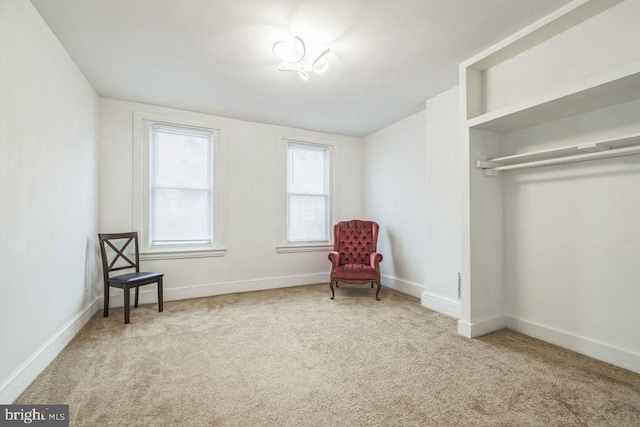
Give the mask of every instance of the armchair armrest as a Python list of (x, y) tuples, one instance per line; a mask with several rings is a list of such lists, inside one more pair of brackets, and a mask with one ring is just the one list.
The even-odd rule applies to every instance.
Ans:
[(370, 254), (370, 266), (376, 269), (377, 270), (379, 270), (379, 264), (383, 259), (383, 258), (382, 254), (375, 252)]
[(332, 263), (332, 270), (338, 267), (339, 265), (340, 253), (335, 251), (333, 251), (328, 254), (328, 258)]

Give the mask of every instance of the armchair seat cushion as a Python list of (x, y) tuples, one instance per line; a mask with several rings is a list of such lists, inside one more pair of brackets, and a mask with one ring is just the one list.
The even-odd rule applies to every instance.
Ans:
[(375, 268), (364, 264), (348, 263), (335, 268), (331, 275), (333, 280), (344, 280), (367, 281), (378, 281), (378, 274)]

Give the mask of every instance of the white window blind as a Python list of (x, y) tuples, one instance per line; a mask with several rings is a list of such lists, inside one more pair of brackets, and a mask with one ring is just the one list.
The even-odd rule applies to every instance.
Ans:
[(287, 152), (287, 241), (292, 242), (324, 242), (329, 241), (329, 148), (289, 142)]
[(151, 245), (210, 244), (213, 240), (213, 208), (212, 204), (213, 176), (212, 165), (213, 133), (209, 131), (153, 124), (151, 134), (150, 167), (150, 235)]

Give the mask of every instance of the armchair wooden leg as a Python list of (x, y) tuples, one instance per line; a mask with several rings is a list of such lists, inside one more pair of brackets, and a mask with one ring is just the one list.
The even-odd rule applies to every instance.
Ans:
[(376, 296), (376, 300), (379, 301), (380, 301), (380, 300), (379, 296), (378, 296), (381, 289), (381, 283), (378, 282), (376, 285), (377, 285)]
[(138, 308), (139, 296), (139, 286), (136, 286), (135, 289), (135, 296), (134, 307), (137, 308)]
[(338, 285), (338, 283), (336, 280), (335, 284), (336, 288), (340, 287)]
[(371, 287), (373, 290), (374, 284), (374, 282), (371, 282)]
[(130, 322), (130, 289), (128, 285), (124, 285), (124, 310), (125, 324), (129, 324)]
[[(330, 299), (332, 299), (333, 300), (335, 296), (334, 289), (333, 287), (334, 283), (332, 280), (330, 283), (330, 287), (331, 289), (332, 295)], [(336, 281), (336, 285), (337, 287), (337, 283)]]
[(108, 317), (109, 305), (109, 285), (105, 283), (104, 290), (104, 302), (103, 315), (104, 317)]
[(161, 276), (158, 281), (158, 304), (159, 312), (163, 312), (163, 279)]

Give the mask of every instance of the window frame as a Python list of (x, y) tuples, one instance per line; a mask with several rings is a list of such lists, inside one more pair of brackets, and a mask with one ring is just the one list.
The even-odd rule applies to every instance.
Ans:
[[(221, 154), (222, 127), (213, 122), (153, 113), (134, 111), (134, 155), (133, 224), (135, 230), (139, 230), (140, 236), (140, 260), (211, 257), (227, 255), (224, 244), (222, 208), (223, 202), (222, 192), (223, 184), (220, 158)], [(151, 157), (152, 129), (154, 125), (208, 132), (212, 134), (211, 160), (211, 174), (212, 186), (211, 190), (212, 212), (212, 241), (207, 244), (170, 244), (152, 245), (150, 232), (151, 218)]]
[[(278, 203), (279, 224), (276, 249), (278, 253), (308, 252), (315, 251), (329, 251), (333, 249), (333, 226), (337, 210), (335, 193), (336, 185), (335, 173), (337, 161), (337, 144), (333, 141), (304, 135), (278, 134)], [(326, 150), (328, 163), (325, 179), (329, 181), (327, 188), (328, 193), (327, 198), (328, 205), (327, 214), (328, 241), (289, 241), (287, 236), (289, 211), (288, 206), (289, 195), (287, 187), (288, 173), (288, 149), (290, 144), (319, 149)]]

